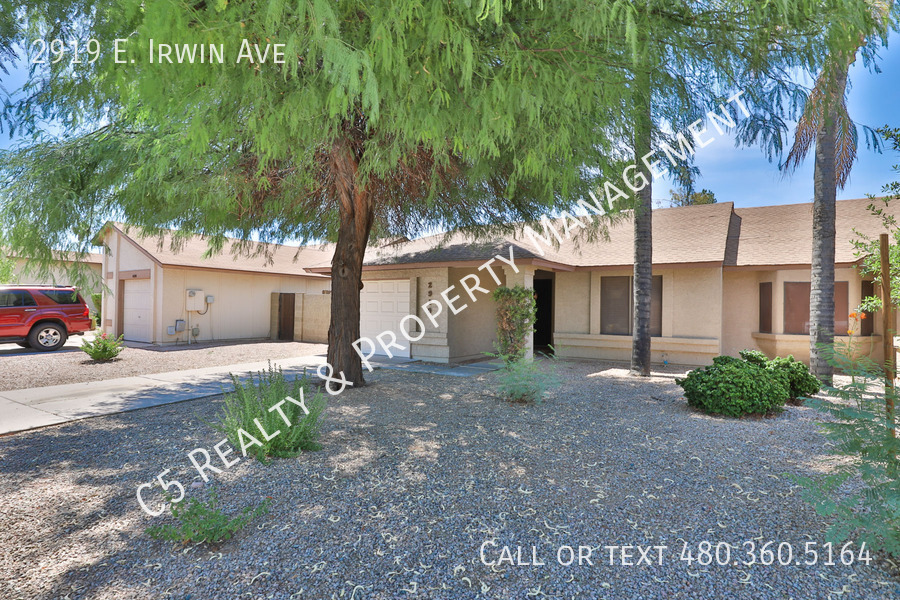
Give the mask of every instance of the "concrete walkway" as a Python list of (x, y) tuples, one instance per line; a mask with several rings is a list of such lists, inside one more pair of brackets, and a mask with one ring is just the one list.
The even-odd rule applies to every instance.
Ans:
[[(269, 366), (267, 361), (105, 380), (0, 392), (0, 435), (88, 418), (217, 395), (233, 389), (231, 373), (244, 380)], [(430, 364), (403, 358), (376, 357), (369, 361), (377, 368), (392, 369), (414, 372), (466, 377), (486, 373), (499, 368), (499, 364), (493, 361), (458, 366)], [(305, 372), (316, 377), (316, 368), (325, 362), (325, 354), (270, 361), (273, 366), (280, 367), (288, 379), (300, 378)]]

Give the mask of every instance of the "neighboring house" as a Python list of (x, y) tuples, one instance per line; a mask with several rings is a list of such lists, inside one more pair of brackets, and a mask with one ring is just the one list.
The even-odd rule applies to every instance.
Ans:
[[(461, 279), (475, 274), (481, 287), (490, 292), (498, 286), (486, 271), (477, 268), (496, 254), (508, 255), (511, 244), (518, 272), (498, 261), (492, 265), (504, 285), (524, 285), (535, 289), (539, 312), (533, 341), (537, 346), (552, 345), (561, 357), (628, 361), (631, 355), (633, 230), (630, 218), (610, 228), (608, 240), (565, 240), (555, 249), (525, 235), (511, 236), (493, 243), (474, 243), (456, 233), (446, 240), (443, 235), (370, 249), (365, 260), (361, 306), (361, 335), (374, 339), (382, 330), (393, 330), (404, 350), (392, 349), (392, 353), (439, 362), (452, 362), (478, 358), (495, 349), (495, 306), (488, 293), (475, 293), (475, 302), (465, 293)], [(651, 319), (653, 361), (693, 365), (708, 364), (714, 356), (756, 347), (770, 356), (792, 354), (800, 360), (809, 361), (809, 293), (812, 223), (812, 203), (737, 209), (730, 202), (655, 210), (653, 217), (653, 285)], [(868, 211), (869, 199), (837, 202), (835, 329), (839, 341), (847, 341), (848, 315), (864, 296), (874, 293), (871, 281), (862, 281), (854, 267), (858, 262), (851, 244), (855, 230), (874, 236), (883, 230), (881, 222)], [(857, 351), (881, 361), (881, 320), (870, 315), (856, 336)], [(433, 328), (421, 307), (452, 285), (465, 309), (455, 315), (445, 306)], [(411, 312), (427, 324), (421, 340), (410, 344), (401, 335), (400, 320)], [(327, 274), (330, 269), (324, 265), (307, 270)]]
[[(30, 262), (23, 258), (15, 256), (8, 256), (14, 263), (13, 273), (16, 283), (36, 285), (45, 284), (66, 286), (71, 285), (78, 287), (84, 299), (95, 310), (99, 307), (93, 306), (91, 294), (100, 292), (102, 287), (102, 255), (98, 253), (90, 253), (77, 259), (71, 254), (61, 254), (57, 266), (52, 267), (48, 273), (43, 275), (28, 268)], [(73, 272), (75, 263), (82, 263), (86, 268), (79, 278)]]
[(106, 289), (103, 299), (103, 331), (115, 335), (124, 335), (126, 340), (161, 344), (205, 341), (266, 338), (323, 342), (327, 340), (330, 310), (330, 277), (308, 272), (304, 267), (330, 262), (331, 249), (323, 248), (268, 245), (264, 254), (243, 252), (236, 240), (227, 240), (222, 253), (207, 257), (208, 245), (206, 238), (197, 237), (173, 247), (170, 233), (160, 237), (142, 237), (122, 224), (108, 223), (96, 240), (107, 248), (102, 267)]

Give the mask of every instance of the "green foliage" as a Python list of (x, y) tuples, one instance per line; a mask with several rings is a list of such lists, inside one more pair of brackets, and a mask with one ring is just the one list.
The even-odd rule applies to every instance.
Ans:
[(670, 189), (670, 204), (674, 207), (705, 204), (713, 204), (717, 202), (714, 192), (707, 189), (703, 189), (698, 192), (687, 191), (689, 192), (677, 192)]
[[(269, 457), (289, 457), (297, 455), (304, 451), (314, 451), (322, 448), (317, 442), (320, 432), (319, 420), (326, 406), (326, 401), (321, 391), (313, 391), (313, 385), (306, 376), (290, 382), (286, 380), (281, 369), (273, 367), (270, 362), (268, 369), (258, 373), (256, 379), (251, 375), (249, 382), (243, 383), (232, 374), (234, 391), (225, 394), (224, 407), (215, 428), (225, 434), (233, 447), (239, 449), (244, 445), (249, 445), (246, 452), (263, 462)], [(267, 441), (256, 424), (256, 419), (270, 436), (277, 430), (280, 434)], [(291, 424), (287, 425), (277, 409), (269, 410), (279, 404), (280, 410)], [(253, 436), (260, 444), (251, 443), (247, 435)], [(285, 401), (289, 396), (296, 402)]]
[(92, 304), (95, 308), (95, 312), (98, 325), (102, 325), (102, 293), (91, 293), (90, 295)]
[(787, 377), (789, 388), (789, 400), (793, 403), (802, 404), (804, 400), (818, 393), (821, 388), (821, 382), (811, 374), (808, 367), (803, 363), (795, 360), (792, 355), (785, 357), (777, 357), (768, 362), (768, 366), (773, 370), (784, 373)]
[(740, 357), (744, 360), (758, 366), (765, 367), (769, 361), (768, 357), (762, 352), (758, 350), (744, 349), (739, 352)]
[(502, 357), (506, 364), (518, 361), (525, 355), (529, 338), (532, 334), (535, 321), (537, 307), (534, 293), (532, 289), (518, 285), (512, 288), (501, 286), (494, 290), (492, 296), (497, 305), (496, 313), (497, 319), (497, 339), (496, 347), (498, 356)]
[(712, 365), (691, 371), (685, 378), (676, 379), (676, 383), (682, 387), (688, 404), (709, 413), (737, 417), (749, 414), (766, 414), (780, 410), (788, 399), (788, 389), (786, 377), (759, 365), (729, 356), (720, 356), (713, 359)]
[(218, 509), (218, 498), (215, 492), (211, 490), (208, 502), (202, 502), (194, 498), (176, 503), (170, 503), (170, 511), (177, 524), (166, 524), (150, 526), (146, 529), (146, 533), (153, 538), (188, 544), (198, 543), (217, 544), (230, 538), (253, 519), (268, 513), (269, 499), (265, 500), (256, 507), (245, 507), (237, 516), (231, 517)]
[(98, 362), (107, 362), (117, 357), (125, 347), (122, 334), (118, 338), (112, 337), (105, 333), (100, 333), (94, 337), (93, 341), (84, 340), (80, 348), (94, 360)]
[(812, 399), (809, 404), (829, 416), (820, 426), (831, 443), (823, 446), (829, 454), (837, 459), (829, 462), (830, 469), (827, 475), (795, 478), (804, 488), (803, 497), (831, 522), (826, 535), (827, 540), (836, 544), (850, 540), (874, 550), (882, 550), (900, 559), (900, 445), (900, 440), (891, 435), (894, 425), (886, 418), (885, 397), (880, 379), (883, 375), (881, 368), (868, 359), (855, 361), (841, 350), (829, 351), (831, 365), (851, 377), (850, 384), (827, 388), (828, 399)]
[(818, 393), (822, 384), (810, 372), (808, 367), (803, 363), (795, 360), (792, 355), (785, 357), (777, 357), (771, 360), (761, 351), (745, 349), (739, 352), (742, 359), (757, 366), (763, 367), (774, 376), (787, 385), (789, 396), (789, 401), (794, 404), (802, 404), (804, 399)]
[(509, 401), (519, 403), (541, 403), (547, 391), (551, 388), (559, 385), (559, 380), (555, 372), (555, 359), (549, 357), (546, 363), (530, 359), (506, 360), (510, 357), (500, 357), (504, 359), (505, 364), (499, 373), (498, 391), (500, 396)]
[(17, 280), (15, 273), (15, 261), (13, 258), (5, 256), (5, 254), (0, 248), (0, 284), (15, 284)]

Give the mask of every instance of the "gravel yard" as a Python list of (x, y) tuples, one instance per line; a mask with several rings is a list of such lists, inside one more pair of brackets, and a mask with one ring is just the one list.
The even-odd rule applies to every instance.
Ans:
[[(0, 598), (7, 599), (257, 599), (518, 598), (701, 599), (896, 599), (900, 593), (900, 577), (888, 562), (827, 566), (821, 554), (824, 525), (784, 473), (809, 473), (825, 468), (814, 411), (791, 406), (778, 418), (736, 420), (706, 417), (689, 409), (669, 373), (644, 382), (626, 376), (619, 365), (562, 361), (558, 370), (565, 384), (541, 406), (510, 405), (493, 396), (496, 372), (476, 378), (445, 377), (381, 370), (369, 376), (370, 385), (330, 399), (323, 426), (322, 451), (264, 465), (244, 459), (202, 489), (188, 488), (188, 497), (201, 497), (212, 486), (229, 513), (271, 496), (272, 510), (219, 548), (177, 547), (145, 536), (144, 527), (167, 519), (146, 517), (135, 500), (135, 488), (168, 467), (185, 484), (196, 475), (185, 454), (196, 447), (212, 448), (222, 437), (206, 425), (221, 403), (207, 399), (93, 419), (0, 438)], [(735, 543), (734, 559), (746, 559), (744, 542), (790, 542), (801, 560), (805, 542), (814, 542), (820, 554), (816, 565), (697, 566), (678, 560), (685, 542), (695, 552), (702, 541)], [(648, 551), (652, 564), (624, 565), (619, 550), (611, 567), (605, 545), (666, 546), (666, 551)], [(532, 548), (543, 565), (485, 566), (478, 553), (484, 543), (486, 562), (498, 561), (503, 546), (522, 547), (522, 562), (532, 562)], [(590, 546), (592, 565), (577, 560), (578, 546)], [(567, 567), (568, 556), (565, 546), (573, 546), (577, 561)], [(637, 562), (640, 552), (632, 549), (625, 562)]]
[(220, 366), (324, 353), (328, 345), (294, 342), (248, 342), (157, 347), (152, 349), (137, 346), (127, 347), (116, 360), (106, 363), (96, 363), (80, 350), (80, 338), (72, 337), (64, 348), (55, 352), (41, 353), (20, 348), (12, 344), (3, 345), (0, 351), (0, 391), (76, 383), (208, 367)]

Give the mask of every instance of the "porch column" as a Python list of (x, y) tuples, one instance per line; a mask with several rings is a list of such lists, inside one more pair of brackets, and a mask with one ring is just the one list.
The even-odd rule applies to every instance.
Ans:
[[(511, 267), (503, 265), (503, 267), (506, 283), (506, 287), (512, 288), (518, 285), (533, 290), (534, 286), (534, 278), (535, 268), (524, 265), (517, 265), (518, 273)], [(533, 333), (527, 337), (527, 341), (525, 358), (533, 358)]]

